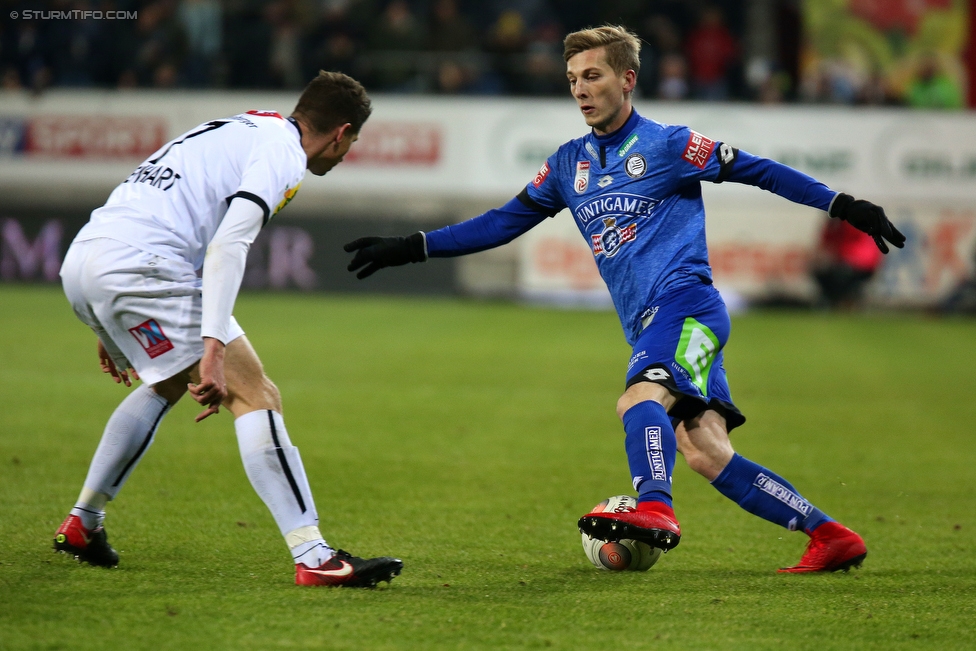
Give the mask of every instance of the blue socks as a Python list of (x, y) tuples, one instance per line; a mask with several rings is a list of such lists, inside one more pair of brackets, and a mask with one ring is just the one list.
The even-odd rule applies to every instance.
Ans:
[(787, 481), (763, 467), (736, 453), (712, 484), (717, 490), (748, 512), (793, 531), (800, 529), (809, 534), (820, 525), (833, 520), (804, 499)]
[(638, 502), (647, 502), (654, 501), (672, 505), (671, 486), (671, 479), (677, 451), (676, 437), (670, 418), (661, 404), (653, 401), (644, 401), (633, 406), (624, 414), (623, 421), (626, 435), (625, 446), (634, 487), (638, 492)]

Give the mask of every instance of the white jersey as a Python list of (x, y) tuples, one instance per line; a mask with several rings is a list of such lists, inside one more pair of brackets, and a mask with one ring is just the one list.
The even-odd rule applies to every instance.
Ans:
[(109, 238), (166, 258), (188, 261), (196, 269), (202, 269), (206, 252), (233, 198), (240, 197), (253, 201), (263, 210), (265, 223), (295, 196), (304, 176), (307, 159), (302, 148), (298, 128), (273, 111), (250, 111), (243, 114), (204, 123), (163, 146), (141, 165), (113, 191), (105, 205), (93, 211), (90, 221), (78, 234), (74, 241)]

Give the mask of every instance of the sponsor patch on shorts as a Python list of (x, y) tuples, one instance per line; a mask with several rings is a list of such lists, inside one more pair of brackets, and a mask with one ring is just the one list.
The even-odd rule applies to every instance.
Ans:
[(150, 319), (128, 330), (144, 349), (150, 358), (155, 358), (175, 348), (172, 343), (166, 336), (162, 328), (155, 319)]

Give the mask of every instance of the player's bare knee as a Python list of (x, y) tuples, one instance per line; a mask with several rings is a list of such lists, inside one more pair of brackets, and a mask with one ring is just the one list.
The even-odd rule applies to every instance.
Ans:
[(640, 402), (651, 401), (658, 402), (668, 411), (674, 406), (676, 399), (669, 389), (663, 385), (653, 382), (639, 382), (630, 386), (617, 401), (616, 412), (619, 418), (623, 420), (624, 414), (632, 407)]

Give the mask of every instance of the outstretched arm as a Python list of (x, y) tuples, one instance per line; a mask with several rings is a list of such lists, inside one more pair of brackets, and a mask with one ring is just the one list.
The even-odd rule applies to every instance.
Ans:
[(455, 225), (447, 226), (428, 233), (419, 232), (406, 237), (367, 237), (358, 239), (345, 245), (343, 250), (356, 253), (348, 268), (349, 272), (359, 270), (357, 277), (362, 279), (385, 267), (425, 261), (430, 257), (453, 257), (490, 249), (507, 243), (539, 224), (547, 217), (531, 199), (525, 200), (524, 192), (500, 208), (490, 210), (483, 214)]
[(865, 200), (856, 200), (850, 195), (833, 191), (821, 182), (786, 165), (723, 145), (718, 152), (722, 165), (717, 182), (727, 180), (756, 186), (798, 203), (827, 211), (830, 216), (847, 221), (856, 228), (872, 236), (876, 244), (883, 253), (887, 254), (889, 250), (885, 240), (898, 248), (904, 247), (905, 238), (888, 219), (881, 207)]
[(233, 199), (207, 250), (203, 268), (202, 322), (201, 333), (204, 340), (204, 354), (199, 367), (200, 383), (188, 385), (191, 397), (208, 408), (197, 416), (197, 422), (219, 411), (219, 405), (228, 396), (223, 364), (224, 348), (228, 342), (231, 315), (244, 274), (248, 250), (264, 223), (264, 208), (249, 199), (239, 197)]

